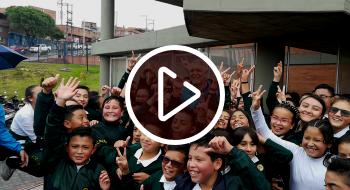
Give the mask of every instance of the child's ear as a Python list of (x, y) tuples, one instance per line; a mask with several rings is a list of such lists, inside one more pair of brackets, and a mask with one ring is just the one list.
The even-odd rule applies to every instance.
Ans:
[(70, 129), (71, 129), (71, 122), (68, 120), (64, 120), (64, 124), (63, 122), (65, 128)]
[(223, 160), (221, 158), (217, 158), (216, 160), (215, 158), (213, 165), (214, 165), (214, 169), (217, 171), (221, 169), (219, 168), (221, 168), (223, 164)]
[(94, 145), (92, 150), (91, 155), (94, 154), (97, 148), (96, 149), (96, 145)]

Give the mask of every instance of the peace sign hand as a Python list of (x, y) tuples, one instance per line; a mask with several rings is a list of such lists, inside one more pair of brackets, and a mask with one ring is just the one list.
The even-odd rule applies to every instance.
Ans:
[(285, 101), (286, 101), (285, 89), (285, 85), (283, 85), (283, 87), (282, 91), (278, 85), (278, 92), (276, 93), (276, 97), (279, 103), (281, 103)]
[(136, 64), (139, 59), (140, 59), (141, 55), (140, 53), (137, 57), (136, 57), (134, 53), (134, 51), (132, 51), (132, 57), (129, 59), (127, 69), (129, 71), (131, 71)]
[(235, 73), (235, 72), (234, 70), (231, 74), (227, 73), (231, 68), (229, 66), (228, 68), (224, 70), (223, 67), (223, 63), (222, 61), (220, 66), (219, 69), (220, 72), (225, 86), (228, 86), (230, 82), (232, 77)]
[(122, 177), (120, 176), (119, 175), (127, 175), (129, 173), (128, 162), (126, 152), (126, 148), (124, 148), (124, 150), (123, 154), (121, 153), (120, 148), (116, 148), (117, 150), (118, 157), (117, 155), (116, 160), (116, 164), (118, 165), (120, 172), (117, 171), (117, 173), (119, 177), (120, 178)]
[(282, 61), (280, 61), (276, 67), (275, 66), (273, 70), (274, 76), (274, 77), (273, 81), (276, 82), (280, 82), (280, 81), (282, 74)]
[(242, 70), (241, 81), (243, 82), (247, 82), (250, 75), (254, 70), (255, 68), (254, 64), (248, 71), (248, 69), (244, 69)]
[(256, 90), (258, 91), (253, 92), (252, 95), (252, 107), (255, 111), (259, 109), (260, 107), (260, 105), (261, 99), (263, 95), (266, 91), (267, 90), (262, 90), (262, 87), (264, 86), (260, 85), (258, 89)]

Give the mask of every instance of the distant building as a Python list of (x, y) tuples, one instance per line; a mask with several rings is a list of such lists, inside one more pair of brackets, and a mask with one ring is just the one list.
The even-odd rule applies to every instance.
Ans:
[(122, 37), (131, 35), (140, 34), (145, 32), (145, 29), (141, 28), (130, 27), (124, 28), (126, 27), (116, 27), (115, 25), (114, 30), (114, 37), (119, 38), (117, 37)]
[(72, 27), (72, 32), (71, 29), (68, 25), (68, 29), (66, 25), (57, 25), (57, 26), (61, 31), (67, 35), (67, 41), (71, 42), (82, 43), (83, 43), (83, 39), (85, 36), (85, 42), (94, 42), (98, 40), (99, 38), (100, 33), (95, 30), (85, 29), (85, 32), (83, 28), (79, 27)]
[(7, 38), (9, 30), (9, 24), (6, 18), (5, 14), (5, 10), (4, 8), (0, 8), (0, 44), (2, 44), (6, 45), (7, 43)]
[(82, 28), (84, 28), (94, 32), (97, 32), (97, 28), (98, 30), (97, 25), (95, 22), (93, 22), (83, 21), (82, 24)]

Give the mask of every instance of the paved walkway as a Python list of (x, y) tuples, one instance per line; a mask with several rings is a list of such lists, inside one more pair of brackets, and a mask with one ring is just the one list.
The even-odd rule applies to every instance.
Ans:
[(16, 170), (13, 175), (10, 179), (9, 181), (4, 181), (0, 176), (0, 189), (3, 190), (42, 190), (43, 188), (43, 178), (38, 178), (30, 175), (21, 171), (17, 170)]

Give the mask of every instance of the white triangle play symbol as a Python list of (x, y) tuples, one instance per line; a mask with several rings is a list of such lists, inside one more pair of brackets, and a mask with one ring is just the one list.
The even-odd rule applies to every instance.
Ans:
[(174, 79), (177, 77), (176, 73), (175, 73), (166, 67), (162, 66), (164, 67), (159, 68), (158, 73), (158, 117), (160, 121), (166, 121), (173, 116), (182, 110), (193, 102), (200, 98), (201, 94), (200, 90), (195, 87), (186, 81), (182, 84), (189, 90), (194, 93), (194, 95), (178, 106), (165, 115), (164, 114), (164, 103), (163, 105), (164, 95), (163, 89), (164, 83), (164, 73), (166, 73), (166, 74)]

